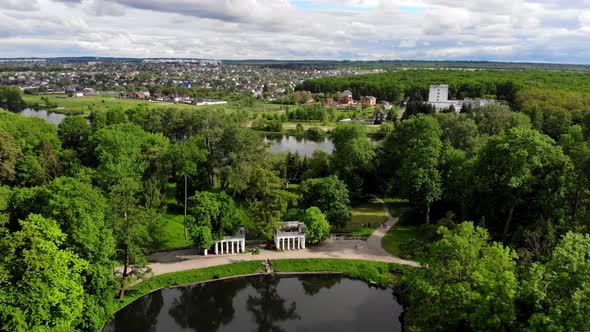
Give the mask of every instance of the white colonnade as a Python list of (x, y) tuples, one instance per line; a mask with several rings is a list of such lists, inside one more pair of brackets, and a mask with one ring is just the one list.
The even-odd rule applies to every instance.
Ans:
[(282, 250), (288, 250), (305, 249), (305, 235), (280, 235), (275, 237), (275, 245), (277, 249)]
[(241, 253), (245, 252), (245, 238), (232, 238), (228, 239), (220, 240), (214, 242), (214, 251), (216, 255), (229, 254), (234, 254)]

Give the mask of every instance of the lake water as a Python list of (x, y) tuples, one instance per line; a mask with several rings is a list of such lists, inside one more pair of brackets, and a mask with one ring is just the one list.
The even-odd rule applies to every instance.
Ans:
[[(297, 152), (301, 155), (312, 156), (315, 150), (319, 150), (331, 154), (334, 149), (334, 143), (328, 138), (323, 139), (318, 142), (293, 136), (283, 135), (278, 136), (266, 136), (264, 139), (265, 144), (270, 141), (271, 145), (268, 151), (278, 153), (285, 152), (289, 152), (293, 153)], [(379, 144), (379, 141), (370, 139), (371, 143), (375, 145)]]
[(145, 296), (134, 302), (117, 313), (114, 320), (105, 327), (104, 331), (112, 332), (125, 331), (232, 331), (240, 332), (255, 331), (335, 331), (340, 332), (365, 331), (369, 332), (386, 331), (393, 332), (402, 330), (400, 318), (403, 309), (396, 299), (391, 289), (370, 288), (365, 282), (345, 278), (335, 275), (303, 275), (296, 277), (278, 277), (260, 276), (227, 280), (160, 290)]
[(32, 117), (40, 118), (45, 120), (50, 123), (57, 125), (59, 125), (63, 120), (66, 116), (65, 114), (55, 113), (49, 112), (45, 110), (36, 110), (27, 108), (19, 112), (18, 113), (25, 116)]
[(331, 154), (334, 148), (332, 141), (328, 139), (324, 139), (318, 142), (313, 141), (303, 138), (298, 138), (294, 136), (281, 135), (277, 137), (273, 137), (269, 136), (264, 138), (264, 142), (271, 142), (272, 144), (269, 149), (270, 152), (289, 152), (293, 153), (297, 152), (302, 155), (311, 156), (315, 150), (320, 150), (325, 152)]

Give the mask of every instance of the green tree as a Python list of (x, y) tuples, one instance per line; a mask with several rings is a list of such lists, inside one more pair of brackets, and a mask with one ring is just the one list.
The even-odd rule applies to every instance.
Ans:
[(441, 331), (470, 329), (477, 331), (504, 330), (511, 327), (516, 317), (515, 310), (515, 300), (519, 286), (515, 272), (517, 256), (514, 251), (497, 242), (491, 243), (488, 232), (483, 227), (476, 227), (470, 222), (464, 222), (451, 231), (441, 225), (438, 231), (442, 239), (430, 245), (421, 260), (424, 267), (410, 270), (405, 278), (409, 302), (406, 319), (409, 328), (428, 331)]
[(332, 163), (337, 175), (347, 183), (349, 190), (356, 192), (361, 192), (365, 175), (374, 167), (372, 163), (375, 155), (374, 147), (367, 137), (366, 127), (359, 124), (346, 124), (337, 126), (331, 134), (331, 137), (334, 144), (334, 150), (332, 156)]
[(40, 195), (43, 199), (40, 203), (43, 215), (56, 221), (66, 237), (62, 245), (89, 263), (82, 272), (85, 278), (84, 287), (85, 288), (83, 322), (80, 326), (84, 329), (100, 329), (110, 314), (110, 308), (114, 286), (113, 270), (114, 266), (112, 259), (115, 253), (115, 245), (111, 227), (107, 223), (105, 218), (108, 208), (107, 202), (100, 191), (89, 183), (85, 183), (73, 178), (62, 177), (55, 180), (44, 188)]
[(199, 137), (194, 137), (188, 140), (179, 142), (173, 145), (171, 153), (176, 174), (182, 177), (184, 181), (184, 216), (185, 220), (184, 225), (184, 230), (185, 240), (188, 238), (187, 223), (186, 223), (188, 199), (188, 178), (191, 177), (196, 176), (202, 173), (206, 173), (205, 163), (207, 160), (207, 151), (204, 145), (204, 141)]
[(529, 327), (534, 331), (582, 331), (587, 329), (590, 324), (590, 280), (590, 235), (569, 232), (560, 240), (549, 261), (544, 265), (537, 263), (532, 266), (529, 279), (523, 283), (523, 293), (533, 307), (534, 314), (529, 318)]
[[(478, 199), (480, 207), (492, 227), (503, 228), (502, 235), (505, 240), (510, 231), (513, 218), (518, 207), (522, 206), (527, 214), (523, 215), (519, 219), (521, 225), (534, 222), (540, 217), (559, 223), (563, 221), (566, 203), (565, 198), (567, 187), (567, 178), (571, 173), (572, 168), (570, 160), (563, 153), (562, 149), (554, 144), (551, 138), (531, 129), (516, 128), (507, 130), (503, 135), (489, 138), (487, 142), (479, 151), (474, 162), (475, 190), (474, 194)], [(505, 215), (502, 223), (500, 215)]]
[(86, 143), (89, 138), (90, 132), (90, 127), (86, 121), (85, 117), (77, 116), (68, 116), (59, 124), (58, 129), (58, 135), (62, 143), (63, 148), (72, 149), (76, 151), (80, 154), (82, 149)]
[(274, 232), (278, 227), (290, 204), (294, 204), (297, 200), (297, 196), (285, 190), (286, 184), (284, 180), (275, 175), (272, 171), (259, 167), (254, 171), (253, 181), (251, 182), (245, 195), (246, 199), (251, 203), (248, 209), (248, 214), (253, 221), (256, 229), (259, 234), (269, 241), (272, 237)]
[(60, 249), (67, 236), (61, 232), (55, 221), (36, 215), (31, 215), (21, 223), (21, 230), (10, 234), (4, 229), (0, 229), (0, 249), (2, 253), (0, 260), (0, 314), (0, 330), (11, 331), (28, 331), (38, 329), (68, 330), (73, 328), (81, 317), (84, 309), (84, 295), (82, 271), (87, 268), (88, 263), (69, 250)]
[(385, 166), (393, 171), (394, 184), (400, 186), (401, 192), (407, 196), (414, 205), (424, 205), (425, 224), (430, 224), (430, 212), (431, 204), (441, 199), (442, 195), (442, 181), (439, 166), (443, 149), (443, 144), (441, 140), (442, 132), (436, 120), (430, 116), (419, 115), (402, 122), (393, 135), (389, 136), (384, 145), (385, 161)]
[[(238, 226), (245, 223), (244, 217), (240, 210), (236, 205), (233, 199), (225, 193), (198, 192), (193, 196), (189, 198), (189, 214), (193, 218), (189, 224), (189, 230), (198, 227), (205, 227), (209, 228), (211, 234), (215, 240), (221, 239), (225, 236), (232, 236), (236, 233)], [(189, 233), (193, 234), (193, 230)]]
[(18, 87), (14, 86), (4, 86), (0, 88), (0, 107), (12, 112), (17, 112), (22, 110), (26, 108), (26, 104), (23, 100), (21, 91)]
[(309, 208), (315, 206), (325, 213), (329, 223), (338, 227), (343, 227), (352, 220), (352, 209), (350, 203), (349, 193), (345, 184), (335, 176), (331, 176), (324, 178), (309, 179), (302, 182), (298, 188), (298, 192), (301, 197), (300, 204), (301, 208)]
[(312, 244), (318, 243), (328, 238), (330, 233), (330, 226), (325, 216), (319, 208), (315, 207), (311, 207), (306, 210), (303, 219), (305, 226), (306, 241)]
[(474, 120), (462, 114), (458, 114), (453, 112), (454, 113), (440, 113), (435, 116), (442, 130), (442, 140), (448, 142), (453, 147), (469, 153), (473, 152), (478, 142), (479, 134), (477, 125)]

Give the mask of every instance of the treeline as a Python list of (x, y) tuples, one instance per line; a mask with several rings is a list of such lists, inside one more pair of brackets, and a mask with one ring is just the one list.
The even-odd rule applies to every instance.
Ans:
[[(124, 297), (129, 281), (146, 276), (149, 272), (146, 256), (150, 251), (161, 247), (169, 239), (163, 214), (170, 208), (165, 202), (169, 182), (176, 184), (176, 203), (171, 207), (185, 211), (185, 236), (200, 250), (210, 248), (214, 240), (233, 234), (244, 225), (253, 237), (269, 241), (279, 221), (297, 219), (305, 222), (310, 231), (309, 243), (319, 242), (328, 236), (330, 225), (343, 226), (351, 220), (349, 192), (344, 183), (336, 177), (330, 177), (331, 159), (320, 153), (305, 161), (295, 155), (277, 159), (269, 153), (261, 135), (243, 125), (247, 118), (244, 113), (210, 110), (195, 111), (167, 109), (154, 110), (138, 107), (130, 110), (111, 110), (91, 113), (90, 124), (83, 117), (69, 116), (57, 127), (38, 119), (0, 111), (0, 247), (4, 254), (0, 260), (0, 331), (27, 331), (43, 327), (59, 330), (100, 330), (111, 315), (115, 299)], [(299, 191), (288, 191), (288, 181), (301, 182)]]
[(352, 91), (355, 98), (367, 95), (374, 95), (377, 99), (397, 102), (418, 94), (427, 100), (430, 84), (449, 84), (449, 99), (482, 98), (486, 97), (514, 102), (518, 91), (524, 88), (533, 88), (556, 89), (572, 91), (590, 92), (590, 82), (586, 74), (576, 73), (544, 71), (488, 70), (402, 70), (393, 72), (337, 78), (325, 78), (305, 81), (296, 88), (300, 90), (306, 90), (316, 93), (334, 93), (348, 89)]

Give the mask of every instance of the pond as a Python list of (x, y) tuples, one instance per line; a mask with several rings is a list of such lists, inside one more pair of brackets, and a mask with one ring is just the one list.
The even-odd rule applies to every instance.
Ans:
[(317, 142), (303, 138), (299, 138), (294, 136), (282, 135), (276, 136), (278, 137), (268, 136), (264, 137), (264, 142), (271, 142), (272, 144), (269, 149), (270, 152), (289, 152), (293, 153), (297, 152), (302, 155), (311, 156), (315, 150), (320, 150), (330, 154), (332, 153), (334, 146), (331, 140), (327, 139), (323, 139)]
[(43, 119), (50, 123), (57, 125), (58, 125), (65, 119), (66, 115), (64, 114), (48, 112), (47, 110), (36, 110), (28, 108), (18, 112), (18, 113), (24, 116), (30, 117), (34, 117)]
[[(272, 136), (274, 135), (268, 135), (264, 137), (264, 142), (266, 143), (270, 142), (271, 144), (269, 151), (274, 153), (289, 152), (293, 153), (298, 152), (300, 155), (309, 157), (313, 155), (314, 151), (320, 150), (331, 155), (334, 149), (334, 144), (330, 139), (326, 138), (316, 141), (311, 140), (294, 136), (284, 135)], [(379, 140), (370, 139), (371, 143), (375, 145), (379, 144)]]
[(313, 331), (402, 331), (400, 317), (403, 309), (396, 299), (391, 289), (370, 288), (366, 282), (344, 278), (337, 275), (302, 275), (298, 276), (280, 277), (260, 276), (225, 280), (174, 288), (163, 289), (142, 297), (117, 313), (114, 320), (107, 325), (104, 330), (109, 332), (126, 331)]

